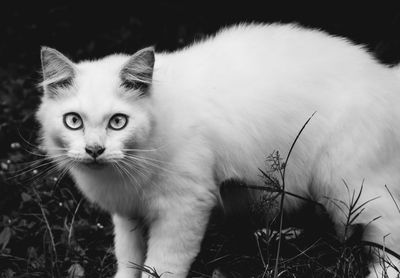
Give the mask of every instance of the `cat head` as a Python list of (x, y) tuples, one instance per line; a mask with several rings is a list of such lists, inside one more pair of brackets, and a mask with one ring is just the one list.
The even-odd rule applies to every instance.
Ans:
[(44, 93), (41, 104), (37, 113), (37, 118), (41, 125), (41, 131), (43, 147), (52, 158), (61, 165), (95, 166), (109, 165), (123, 159), (133, 148), (138, 148), (146, 143), (152, 128), (151, 101), (151, 87), (155, 57), (153, 48), (146, 48), (137, 52), (133, 56), (121, 55), (112, 55), (97, 61), (86, 61), (79, 63), (74, 63), (58, 51), (44, 46), (41, 51), (41, 57), (43, 76), (42, 88)]

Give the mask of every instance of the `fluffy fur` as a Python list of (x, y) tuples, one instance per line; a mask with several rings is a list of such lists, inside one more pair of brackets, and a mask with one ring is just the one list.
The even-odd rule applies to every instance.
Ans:
[[(96, 61), (86, 61), (74, 64), (61, 55), (52, 55), (51, 71), (58, 67), (64, 78), (66, 73), (73, 81), (67, 86), (44, 80), (44, 95), (37, 117), (42, 126), (43, 144), (62, 168), (69, 170), (77, 185), (88, 198), (113, 215), (118, 271), (116, 277), (144, 277), (128, 266), (131, 261), (154, 267), (166, 277), (186, 277), (191, 264), (199, 250), (210, 212), (218, 201), (219, 184), (226, 179), (237, 178), (249, 184), (264, 185), (258, 169), (265, 169), (267, 155), (278, 149), (284, 158), (298, 131), (313, 112), (317, 112), (297, 142), (287, 166), (286, 190), (323, 203), (337, 225), (338, 232), (342, 230), (343, 215), (325, 196), (346, 201), (348, 194), (343, 179), (351, 190), (359, 190), (364, 180), (364, 188), (360, 203), (375, 197), (381, 197), (369, 204), (355, 222), (365, 224), (377, 217), (382, 217), (369, 224), (364, 235), (365, 239), (382, 244), (384, 235), (388, 235), (384, 244), (400, 254), (400, 216), (384, 185), (388, 186), (396, 199), (400, 198), (400, 109), (400, 79), (394, 71), (380, 64), (362, 48), (342, 38), (330, 36), (323, 32), (301, 28), (294, 25), (239, 25), (223, 30), (213, 37), (173, 53), (156, 53), (154, 67), (150, 55), (140, 58), (137, 67), (129, 55), (112, 55)], [(121, 72), (127, 72), (127, 62), (135, 70), (132, 79), (141, 81), (142, 76), (137, 70), (153, 68), (150, 87), (135, 86), (128, 88), (121, 86)], [(83, 130), (69, 130), (63, 124), (63, 115), (70, 112), (80, 113), (84, 124)], [(129, 115), (128, 125), (122, 130), (110, 130), (106, 124), (115, 112)], [(104, 145), (105, 151), (99, 158), (100, 166), (90, 167), (92, 160), (84, 149), (91, 144)], [(285, 211), (296, 211), (303, 203), (292, 198), (285, 202)], [(143, 239), (143, 228), (148, 228), (148, 239)], [(58, 81), (53, 73), (50, 79)]]

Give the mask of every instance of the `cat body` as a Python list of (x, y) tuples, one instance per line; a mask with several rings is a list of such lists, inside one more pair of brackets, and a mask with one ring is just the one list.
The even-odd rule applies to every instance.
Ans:
[[(219, 184), (228, 179), (240, 179), (247, 184), (264, 186), (264, 180), (259, 170), (269, 168), (265, 157), (277, 150), (285, 158), (299, 130), (310, 116), (316, 112), (299, 137), (287, 164), (285, 182), (287, 191), (315, 200), (324, 205), (341, 233), (344, 217), (333, 203), (333, 199), (346, 200), (349, 194), (344, 181), (351, 192), (363, 186), (360, 203), (379, 196), (367, 206), (356, 222), (364, 225), (377, 217), (382, 217), (368, 225), (364, 238), (382, 245), (384, 235), (391, 233), (384, 242), (388, 248), (400, 253), (400, 216), (384, 185), (389, 187), (395, 199), (400, 198), (400, 131), (398, 127), (400, 112), (396, 105), (400, 100), (400, 80), (394, 71), (378, 63), (361, 47), (319, 31), (301, 28), (294, 25), (237, 25), (223, 30), (215, 36), (173, 53), (154, 53), (150, 48), (133, 55), (112, 55), (100, 60), (74, 64), (55, 50), (42, 49), (45, 94), (37, 116), (42, 126), (43, 143), (51, 156), (66, 157), (59, 166), (69, 170), (77, 185), (88, 198), (113, 215), (118, 271), (116, 277), (144, 277), (130, 266), (130, 262), (151, 266), (167, 277), (185, 277), (200, 247), (211, 210), (219, 201)], [(77, 130), (69, 130), (61, 123), (70, 112), (78, 113), (84, 126)], [(120, 130), (109, 129), (106, 121), (118, 114), (127, 115), (127, 126)], [(99, 164), (93, 165), (89, 152), (85, 148), (90, 145), (102, 146), (103, 153), (98, 158)], [(304, 204), (302, 200), (291, 198), (284, 202), (286, 212), (296, 211)], [(143, 238), (143, 228), (148, 230), (148, 239)], [(124, 87), (126, 82), (135, 83)]]

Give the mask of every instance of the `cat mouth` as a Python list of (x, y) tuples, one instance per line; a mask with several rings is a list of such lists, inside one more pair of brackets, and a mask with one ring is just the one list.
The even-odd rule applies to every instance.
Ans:
[(90, 161), (84, 161), (82, 164), (87, 167), (91, 169), (101, 169), (105, 167), (106, 165), (107, 167), (107, 163), (96, 160), (92, 160)]

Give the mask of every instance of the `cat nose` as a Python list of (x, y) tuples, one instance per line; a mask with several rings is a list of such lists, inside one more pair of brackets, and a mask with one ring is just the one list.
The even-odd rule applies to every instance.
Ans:
[(85, 149), (86, 153), (87, 153), (94, 158), (96, 158), (102, 154), (105, 150), (105, 148), (99, 145), (95, 145), (93, 146), (87, 146)]

